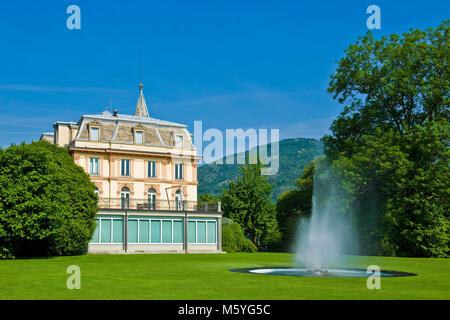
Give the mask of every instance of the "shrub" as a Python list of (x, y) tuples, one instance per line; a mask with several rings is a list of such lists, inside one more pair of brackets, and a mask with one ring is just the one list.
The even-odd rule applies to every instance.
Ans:
[(252, 241), (244, 237), (241, 227), (238, 223), (234, 222), (228, 225), (223, 226), (222, 235), (223, 240), (222, 245), (223, 250), (227, 252), (256, 252), (257, 250), (256, 246), (254, 245)]
[(254, 245), (252, 241), (246, 238), (244, 238), (242, 242), (242, 249), (239, 251), (246, 252), (255, 252), (257, 251), (257, 247)]
[(82, 168), (76, 165), (66, 149), (51, 144), (45, 141), (40, 141), (29, 144), (14, 145), (0, 152), (0, 258), (13, 258), (17, 256), (62, 255), (82, 254), (91, 238), (95, 227), (95, 215), (98, 209), (97, 204), (98, 199), (94, 191), (94, 186), (89, 177)]

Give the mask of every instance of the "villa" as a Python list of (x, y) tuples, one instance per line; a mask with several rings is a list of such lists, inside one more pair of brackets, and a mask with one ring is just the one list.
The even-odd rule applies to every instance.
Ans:
[(115, 109), (113, 113), (108, 111), (95, 115), (83, 115), (78, 122), (55, 122), (53, 133), (43, 133), (41, 138), (68, 149), (76, 164), (80, 166), (89, 174), (99, 198), (99, 210), (96, 217), (97, 227), (88, 248), (88, 253), (177, 253), (200, 252), (217, 253), (222, 252), (221, 235), (222, 215), (220, 203), (201, 206), (197, 204), (197, 164), (200, 159), (193, 144), (192, 137), (185, 125), (157, 119), (150, 117), (143, 92), (143, 85), (140, 83), (138, 100), (134, 115), (119, 114)]

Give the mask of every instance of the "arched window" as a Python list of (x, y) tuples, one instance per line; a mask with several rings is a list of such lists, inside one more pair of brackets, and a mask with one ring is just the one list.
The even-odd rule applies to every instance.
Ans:
[(130, 191), (131, 190), (127, 187), (123, 187), (121, 190), (121, 208), (124, 209), (129, 209)]
[(183, 210), (183, 202), (182, 193), (178, 189), (175, 193), (175, 210)]
[(150, 210), (155, 210), (156, 206), (156, 190), (152, 188), (148, 190), (148, 205)]
[(94, 191), (97, 196), (99, 197), (99, 190), (97, 186), (96, 185)]

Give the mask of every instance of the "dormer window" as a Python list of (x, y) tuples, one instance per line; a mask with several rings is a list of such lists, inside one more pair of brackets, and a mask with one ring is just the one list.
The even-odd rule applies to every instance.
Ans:
[(183, 136), (179, 135), (176, 135), (175, 144), (176, 147), (178, 148), (182, 148), (183, 144)]
[(90, 140), (95, 141), (99, 141), (99, 128), (95, 127), (91, 127), (90, 130)]
[(135, 144), (143, 144), (143, 131), (135, 131)]

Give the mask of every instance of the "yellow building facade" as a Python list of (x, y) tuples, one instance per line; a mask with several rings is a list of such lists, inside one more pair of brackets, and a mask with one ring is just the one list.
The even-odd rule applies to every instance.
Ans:
[(150, 117), (144, 96), (142, 84), (139, 84), (139, 95), (134, 115), (119, 114), (115, 109), (113, 113), (106, 111), (96, 115), (83, 115), (78, 122), (55, 122), (53, 133), (44, 133), (41, 138), (68, 149), (76, 164), (82, 167), (94, 183), (99, 199), (98, 225), (93, 239), (89, 245), (88, 252), (94, 253), (159, 252), (221, 252), (221, 215), (220, 203), (201, 206), (197, 205), (197, 164), (200, 159), (193, 144), (192, 137), (185, 125)]

